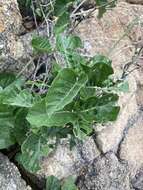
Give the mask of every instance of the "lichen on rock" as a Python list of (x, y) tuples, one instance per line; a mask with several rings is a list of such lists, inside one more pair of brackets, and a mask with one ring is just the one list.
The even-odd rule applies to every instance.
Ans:
[[(29, 55), (26, 55), (26, 50), (24, 46), (23, 41), (20, 40), (20, 36), (19, 36), (22, 26), (22, 18), (19, 10), (18, 5), (16, 0), (1, 0), (0, 3), (0, 71), (3, 72), (12, 72), (17, 73), (21, 71), (25, 66), (29, 60)], [(23, 70), (23, 74), (27, 75), (27, 72), (30, 72), (30, 69), (26, 70), (27, 69)], [(30, 41), (29, 44), (30, 46)]]
[(130, 185), (129, 174), (128, 167), (127, 163), (123, 163), (119, 162), (118, 158), (116, 157), (114, 153), (110, 152), (111, 153), (108, 153), (104, 156), (100, 156), (96, 159), (94, 160), (93, 164), (89, 165), (87, 170), (85, 174), (84, 175), (79, 177), (78, 184), (80, 190), (124, 190), (133, 190), (131, 186)]
[(26, 184), (24, 180), (22, 179), (20, 174), (17, 168), (14, 164), (9, 161), (7, 157), (0, 153), (0, 189), (3, 190), (30, 190), (32, 189), (28, 186), (26, 186)]
[(100, 155), (100, 152), (97, 147), (92, 137), (89, 137), (82, 143), (77, 144), (71, 151), (70, 148), (69, 144), (66, 139), (63, 139), (60, 145), (59, 144), (55, 152), (44, 159), (42, 160), (41, 165), (42, 166), (40, 171), (38, 173), (43, 176), (46, 175), (46, 176), (53, 175), (59, 178), (60, 179), (65, 178), (71, 175), (73, 175), (78, 176), (83, 169), (89, 164), (92, 163), (93, 160)]

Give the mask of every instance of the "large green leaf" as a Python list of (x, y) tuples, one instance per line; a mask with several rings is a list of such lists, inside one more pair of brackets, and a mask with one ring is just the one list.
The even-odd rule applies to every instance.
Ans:
[(32, 126), (37, 127), (48, 126), (46, 127), (59, 126), (63, 126), (68, 123), (74, 123), (77, 119), (77, 114), (69, 111), (60, 111), (56, 112), (49, 116), (49, 114), (47, 114), (47, 112), (45, 104), (45, 100), (44, 100), (40, 102), (39, 102), (33, 106), (30, 110), (28, 114), (27, 119)]
[(16, 142), (13, 136), (12, 135), (13, 131), (12, 128), (11, 128), (8, 126), (0, 126), (0, 149), (5, 149), (11, 146), (12, 144), (13, 146)]
[(32, 42), (32, 47), (37, 51), (41, 53), (50, 53), (52, 50), (51, 44), (50, 43), (48, 39), (49, 38), (38, 36), (37, 37), (33, 37)]
[(24, 142), (27, 137), (27, 135), (26, 137), (28, 130), (29, 132), (29, 125), (26, 119), (27, 114), (28, 110), (25, 108), (18, 108), (20, 109), (16, 110), (15, 115), (15, 120), (14, 124), (15, 126), (13, 132), (14, 130), (13, 134), (14, 132), (14, 136), (18, 144), (20, 145)]
[(110, 121), (115, 121), (118, 115), (120, 108), (121, 107), (117, 106), (116, 105), (118, 98), (119, 97), (115, 94), (105, 94), (99, 97), (92, 97), (82, 102), (81, 110), (79, 114), (82, 120), (84, 121), (94, 123), (92, 122), (102, 123)]
[(29, 92), (25, 89), (26, 90), (23, 90), (16, 94), (12, 93), (14, 94), (10, 94), (10, 96), (5, 99), (6, 100), (2, 103), (14, 106), (23, 107), (28, 107), (26, 108), (31, 107), (32, 107), (34, 99), (31, 93)]
[(54, 176), (49, 176), (48, 178), (47, 176), (46, 185), (46, 190), (61, 190), (61, 187), (60, 180)]
[(14, 144), (15, 144), (15, 140), (13, 135), (14, 123), (13, 110), (8, 107), (9, 106), (0, 105), (0, 149), (8, 148), (10, 146)]
[(63, 69), (57, 76), (53, 82), (51, 87), (49, 89), (46, 98), (46, 110), (48, 115), (52, 115), (55, 112), (59, 110), (61, 110), (74, 99), (80, 90), (86, 83), (88, 79), (87, 78), (86, 74), (82, 74), (78, 77), (73, 71), (72, 69)]
[(35, 172), (39, 170), (40, 168), (40, 163), (39, 163), (41, 158), (45, 155), (45, 149), (47, 149), (46, 152), (47, 153), (52, 150), (48, 147), (47, 140), (42, 138), (42, 135), (37, 135), (33, 133), (31, 133), (24, 142), (21, 147), (21, 149), (22, 153), (17, 155), (17, 161), (22, 164), (25, 168), (26, 169), (31, 172)]

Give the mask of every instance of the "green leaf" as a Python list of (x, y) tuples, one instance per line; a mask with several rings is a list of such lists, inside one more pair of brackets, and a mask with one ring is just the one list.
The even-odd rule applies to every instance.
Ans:
[(59, 0), (61, 1), (57, 0), (56, 1), (54, 7), (54, 15), (57, 16), (61, 15), (62, 13), (66, 11), (70, 4), (76, 0)]
[[(79, 59), (79, 57), (76, 52), (77, 48), (79, 48), (83, 46), (80, 38), (76, 36), (72, 35), (66, 36), (62, 34), (58, 34), (60, 35), (57, 35), (56, 40), (56, 45), (57, 51), (59, 51), (62, 55), (65, 60), (65, 63), (69, 66), (67, 67), (73, 68), (73, 62), (72, 64), (73, 60), (72, 62), (70, 61), (74, 58), (74, 62), (76, 58), (77, 58)], [(76, 62), (78, 62), (77, 66), (78, 64), (79, 66), (79, 63), (77, 59)], [(74, 65), (75, 67), (75, 62)], [(71, 57), (72, 55), (72, 59)], [(76, 57), (75, 59), (75, 55)], [(81, 56), (80, 57), (81, 59)]]
[(108, 0), (94, 0), (96, 1), (96, 5), (97, 5), (99, 10), (98, 17), (99, 18), (101, 18), (106, 11), (106, 7), (108, 4)]
[(110, 121), (115, 121), (117, 118), (120, 108), (121, 107), (117, 106), (116, 105), (118, 98), (119, 97), (115, 94), (103, 94), (102, 96), (98, 97), (92, 97), (82, 102), (81, 110), (79, 114), (82, 120), (88, 122), (92, 123), (95, 122), (100, 123), (104, 123)]
[(58, 36), (57, 34), (56, 43), (57, 50), (63, 53), (68, 53), (69, 50), (74, 50), (80, 47), (82, 47), (82, 43), (80, 38), (77, 36), (69, 35), (68, 37), (63, 35), (64, 34), (59, 34)]
[(101, 55), (97, 55), (95, 56), (90, 60), (89, 64), (85, 65), (82, 65), (84, 71), (88, 74), (89, 79), (89, 83), (88, 81), (89, 86), (98, 86), (102, 87), (104, 85), (104, 81), (108, 79), (108, 77), (114, 73), (113, 69), (111, 65), (111, 61), (106, 57)]
[(117, 0), (110, 1), (106, 0), (95, 0), (96, 2), (97, 7), (99, 11), (98, 14), (98, 18), (104, 17), (103, 16), (103, 15), (106, 11), (107, 9), (115, 7)]
[(83, 87), (80, 92), (80, 98), (83, 99), (87, 99), (96, 95), (96, 91), (95, 88), (89, 88), (91, 89), (87, 88), (88, 86), (87, 87)]
[(7, 148), (12, 145), (15, 144), (15, 139), (13, 135), (14, 121), (13, 112), (14, 111), (7, 106), (1, 105), (0, 106), (0, 149), (4, 149)]
[(34, 105), (30, 110), (27, 116), (27, 119), (31, 125), (35, 127), (39, 127), (39, 128), (43, 126), (51, 127), (54, 126), (63, 126), (67, 124), (68, 123), (73, 123), (77, 120), (77, 116), (76, 113), (73, 113), (69, 111), (60, 111), (56, 112), (53, 114), (49, 116), (46, 109), (45, 100), (42, 101)]
[(30, 135), (29, 135), (22, 145), (21, 148), (22, 154), (17, 155), (17, 161), (25, 167), (25, 169), (26, 169), (31, 172), (35, 172), (39, 170), (40, 168), (39, 164), (41, 152), (41, 143), (40, 138), (36, 135), (32, 134)]
[(72, 69), (63, 69), (57, 76), (53, 82), (51, 86), (48, 91), (46, 98), (46, 110), (48, 115), (52, 115), (55, 112), (59, 110), (61, 110), (74, 99), (82, 87), (86, 84), (87, 80), (87, 78), (86, 74), (82, 74), (82, 75), (78, 77), (73, 71)]
[(107, 60), (106, 62), (105, 62), (101, 60), (101, 61), (98, 62), (96, 59), (96, 56), (94, 60), (92, 60), (92, 61), (94, 65), (91, 69), (93, 69), (90, 73), (89, 83), (96, 86), (102, 86), (103, 82), (108, 79), (109, 76), (114, 73), (113, 70), (113, 69)]
[(93, 127), (92, 123), (91, 123), (84, 121), (79, 121), (80, 130), (85, 134), (87, 135), (85, 136), (88, 136), (92, 134), (93, 132)]
[(88, 123), (86, 125), (86, 122), (81, 123), (83, 122), (75, 122), (74, 126), (73, 127), (73, 132), (76, 138), (78, 138), (80, 140), (84, 140), (87, 136), (93, 132), (93, 130), (92, 126)]
[(0, 92), (0, 102), (3, 103), (7, 101), (7, 99), (16, 95), (21, 91), (21, 87), (22, 87), (24, 83), (24, 79), (23, 78), (19, 78), (17, 79), (7, 86), (2, 90)]
[(69, 176), (64, 182), (62, 186), (61, 190), (78, 190), (77, 186), (75, 184), (75, 177), (71, 176)]
[(56, 137), (56, 139), (67, 138), (69, 134), (73, 134), (72, 128), (69, 124), (69, 126), (61, 127), (57, 126), (59, 127), (53, 126), (49, 128), (50, 127), (42, 127), (41, 132), (43, 135), (44, 133), (46, 137), (44, 138), (52, 138), (52, 139)]
[(99, 107), (96, 109), (98, 109), (95, 119), (97, 123), (104, 123), (110, 121), (115, 121), (117, 118), (118, 114), (120, 110), (120, 107), (118, 106), (112, 106), (112, 104), (107, 104), (109, 105)]
[(56, 63), (58, 62), (53, 62), (52, 65), (52, 69), (51, 72), (53, 77), (54, 75), (54, 79), (56, 77), (58, 73), (62, 70), (62, 67), (58, 64)]
[(40, 161), (43, 155), (44, 156), (45, 154), (45, 148), (47, 149), (46, 151), (47, 153), (51, 151), (47, 143), (47, 140), (42, 138), (42, 135), (38, 135), (33, 133), (31, 133), (24, 142), (21, 147), (22, 154), (17, 155), (17, 161), (24, 166), (24, 168), (33, 173), (37, 172), (40, 168)]
[(83, 72), (83, 70), (82, 65), (86, 65), (87, 61), (88, 62), (85, 57), (81, 56), (79, 53), (72, 50), (71, 50), (69, 51), (68, 52), (68, 53), (66, 57), (67, 57), (69, 64), (70, 62), (70, 66), (73, 70), (74, 68), (74, 71), (78, 74), (82, 72)]
[(0, 73), (0, 86), (3, 88), (7, 87), (9, 85), (13, 82), (14, 82), (15, 78), (16, 79), (15, 75), (14, 75), (10, 73)]
[(14, 135), (15, 138), (18, 144), (21, 145), (25, 140), (27, 136), (26, 135), (29, 130), (29, 125), (26, 119), (27, 114), (28, 110), (24, 108), (21, 108), (17, 110), (15, 114), (15, 120), (14, 124), (15, 126), (13, 131)]
[(29, 92), (25, 89), (25, 90), (20, 91), (20, 93), (15, 94), (11, 94), (11, 96), (6, 99), (3, 103), (6, 104), (14, 106), (23, 107), (28, 107), (26, 108), (31, 107), (32, 107), (34, 99), (31, 93)]
[(105, 64), (111, 66), (112, 61), (110, 59), (103, 55), (99, 54), (95, 55), (94, 57), (92, 57), (88, 66), (92, 68), (98, 64)]
[(70, 14), (67, 12), (63, 12), (63, 14), (61, 14), (58, 18), (56, 23), (55, 26), (54, 30), (56, 34), (62, 33), (68, 26), (70, 22)]
[(16, 143), (16, 142), (13, 136), (12, 135), (13, 131), (12, 128), (11, 128), (8, 126), (4, 126), (0, 125), (0, 149), (4, 149), (8, 148)]
[(57, 180), (59, 179), (54, 176), (49, 176), (48, 178), (47, 176), (46, 185), (46, 190), (61, 190), (60, 180)]
[(32, 42), (32, 47), (37, 51), (41, 53), (50, 53), (52, 50), (51, 44), (50, 43), (48, 39), (49, 38), (38, 36), (37, 37), (33, 37), (32, 41), (31, 44)]

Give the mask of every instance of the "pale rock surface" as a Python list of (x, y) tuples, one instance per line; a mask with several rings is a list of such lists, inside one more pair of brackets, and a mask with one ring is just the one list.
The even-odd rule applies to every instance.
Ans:
[(133, 187), (134, 187), (135, 190), (142, 190), (143, 188), (143, 168), (141, 168), (137, 173), (134, 178), (133, 178), (131, 182)]
[(27, 186), (26, 185), (25, 181), (22, 179), (20, 174), (16, 166), (9, 161), (7, 157), (0, 153), (0, 190), (31, 190), (31, 188)]
[(87, 170), (85, 174), (79, 178), (78, 185), (80, 190), (133, 190), (133, 189), (130, 184), (129, 176), (128, 167), (127, 163), (123, 163), (119, 162), (117, 158), (114, 154), (115, 153), (108, 153), (104, 156), (100, 156), (92, 163), (94, 164), (89, 165)]
[[(90, 18), (82, 22), (77, 28), (77, 32), (81, 37), (84, 43), (85, 51), (84, 53), (88, 55), (93, 56), (98, 53), (106, 55), (110, 57), (113, 62), (113, 66), (115, 71), (115, 75), (120, 77), (123, 70), (124, 65), (132, 61), (132, 57), (134, 56), (135, 52), (135, 46), (137, 47), (139, 43), (142, 44), (143, 29), (142, 25), (143, 13), (143, 6), (139, 5), (133, 5), (120, 1), (115, 8), (106, 12), (101, 20), (97, 20), (97, 12)], [(132, 127), (132, 122), (135, 123), (141, 101), (143, 93), (142, 94), (140, 89), (143, 82), (142, 78), (143, 72), (134, 71), (127, 78), (130, 88), (129, 93), (120, 94), (119, 104), (121, 108), (121, 110), (117, 120), (113, 123), (110, 123), (105, 126), (96, 126), (95, 129), (97, 135), (96, 137), (96, 141), (102, 152), (105, 153), (111, 150), (116, 152), (119, 144), (122, 139), (125, 132), (131, 125)]]
[(113, 62), (113, 64), (116, 73), (119, 73), (122, 69), (124, 65), (132, 60), (132, 56), (134, 55), (135, 45), (138, 41), (142, 39), (142, 35), (143, 29), (141, 25), (141, 23), (143, 16), (143, 7), (139, 5), (133, 5), (123, 2), (119, 2), (116, 7), (111, 10), (108, 10), (100, 20), (97, 17), (98, 10), (94, 12), (96, 13), (92, 17), (81, 22), (76, 30), (78, 35), (79, 34), (84, 43), (85, 52), (88, 56), (89, 55), (93, 56), (98, 53), (106, 55), (110, 57)]
[[(22, 18), (19, 11), (17, 1), (15, 0), (0, 0), (0, 71), (2, 72), (7, 71), (11, 71), (17, 73), (18, 73), (23, 70), (23, 74), (26, 74), (30, 72), (32, 68), (30, 68), (30, 66), (24, 69), (25, 65), (26, 65), (30, 58), (28, 54), (27, 53), (27, 47), (25, 48), (24, 44), (20, 38), (19, 36), (22, 26)], [(30, 45), (30, 40), (29, 43)]]
[(92, 163), (93, 160), (100, 155), (100, 153), (92, 137), (90, 137), (82, 144), (76, 145), (71, 151), (69, 145), (67, 142), (67, 140), (65, 140), (59, 145), (58, 146), (56, 151), (51, 155), (43, 160), (41, 166), (42, 168), (40, 172), (38, 173), (41, 175), (50, 176), (48, 175), (53, 175), (59, 178), (60, 179), (64, 178), (70, 175), (79, 175), (80, 171), (90, 163)]
[(120, 147), (120, 157), (122, 160), (126, 160), (128, 162), (132, 176), (134, 176), (138, 170), (142, 167), (143, 167), (143, 133), (143, 112), (142, 112), (136, 123), (129, 129), (128, 133), (125, 137)]

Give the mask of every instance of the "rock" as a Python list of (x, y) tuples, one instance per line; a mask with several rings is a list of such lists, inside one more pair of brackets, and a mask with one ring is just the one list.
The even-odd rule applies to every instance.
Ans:
[(31, 190), (31, 188), (27, 186), (26, 185), (26, 184), (23, 179), (22, 179), (20, 174), (18, 170), (14, 164), (10, 163), (10, 162), (7, 157), (0, 153), (0, 189), (3, 190)]
[(134, 187), (135, 189), (136, 190), (142, 190), (143, 188), (143, 168), (141, 168), (137, 173), (134, 178), (133, 178), (131, 182), (132, 182), (133, 189)]
[(98, 11), (95, 11), (95, 13), (91, 18), (87, 19), (80, 23), (76, 30), (77, 34), (80, 35), (81, 38), (84, 43), (85, 54), (88, 55), (93, 56), (98, 53), (106, 55), (110, 57), (113, 63), (114, 68), (116, 73), (119, 73), (122, 69), (124, 65), (132, 60), (132, 56), (134, 55), (134, 50), (135, 48), (134, 43), (136, 42), (137, 43), (139, 39), (142, 39), (142, 28), (139, 24), (139, 21), (141, 21), (143, 16), (143, 7), (140, 5), (133, 5), (123, 2), (119, 2), (116, 7), (111, 10), (108, 10), (100, 20), (97, 17)]
[[(98, 53), (106, 55), (110, 57), (112, 61), (115, 72), (115, 76), (120, 77), (123, 71), (124, 66), (128, 63), (133, 61), (133, 57), (135, 54), (135, 48), (140, 41), (142, 44), (143, 28), (140, 23), (143, 17), (143, 6), (139, 5), (132, 5), (125, 2), (118, 2), (116, 7), (112, 10), (108, 10), (104, 15), (102, 19), (97, 19), (97, 10), (92, 17), (80, 23), (76, 31), (82, 39), (84, 43), (85, 55), (93, 56)], [(127, 78), (130, 88), (129, 93), (120, 94), (119, 103), (121, 110), (117, 120), (113, 123), (110, 123), (104, 126), (96, 126), (95, 129), (97, 135), (96, 137), (96, 141), (103, 154), (111, 150), (113, 151), (117, 151), (120, 142), (130, 126), (132, 126), (136, 121), (140, 104), (142, 102), (138, 99), (142, 99), (143, 95), (141, 91), (142, 87), (142, 81), (143, 71), (140, 70), (140, 72), (135, 70)]]
[(79, 177), (78, 181), (78, 185), (80, 190), (132, 190), (131, 186), (130, 188), (129, 174), (128, 169), (128, 165), (125, 163), (121, 163), (113, 153), (108, 153), (104, 156), (99, 156), (96, 160), (95, 158), (94, 163), (89, 166), (86, 173), (82, 176)]
[(141, 113), (136, 123), (129, 129), (128, 133), (125, 137), (120, 147), (120, 158), (127, 161), (130, 167), (130, 171), (133, 177), (139, 169), (143, 166), (143, 132), (143, 113), (141, 110)]
[[(6, 72), (12, 71), (16, 73), (18, 73), (23, 70), (23, 74), (25, 74), (30, 73), (31, 69), (30, 64), (28, 65), (27, 63), (30, 59), (29, 55), (27, 55), (27, 50), (24, 45), (19, 36), (21, 30), (22, 24), (22, 18), (20, 14), (16, 0), (0, 0), (0, 70), (1, 72), (8, 71)], [(26, 63), (28, 68), (27, 70), (26, 66)]]
[(42, 161), (42, 169), (38, 173), (45, 176), (53, 175), (61, 179), (73, 174), (74, 175), (78, 175), (83, 168), (90, 163), (92, 163), (93, 160), (100, 155), (100, 153), (96, 146), (93, 139), (90, 136), (83, 144), (83, 145), (80, 144), (73, 148), (73, 150), (70, 150), (69, 145), (67, 142), (67, 140), (63, 141), (60, 145), (58, 145), (57, 149), (53, 154), (46, 158)]

